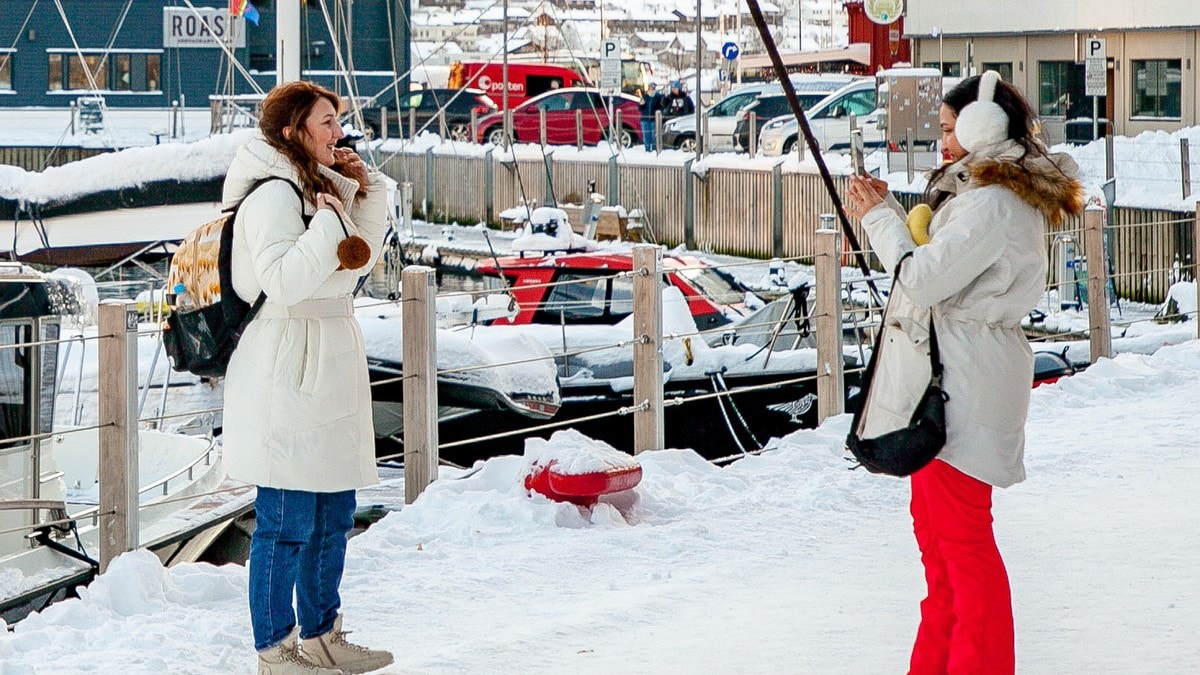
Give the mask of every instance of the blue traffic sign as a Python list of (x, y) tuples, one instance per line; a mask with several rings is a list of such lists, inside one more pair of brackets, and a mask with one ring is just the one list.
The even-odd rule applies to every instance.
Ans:
[(730, 41), (723, 44), (721, 51), (724, 58), (731, 61), (736, 59), (739, 54), (739, 50), (738, 45), (734, 42)]

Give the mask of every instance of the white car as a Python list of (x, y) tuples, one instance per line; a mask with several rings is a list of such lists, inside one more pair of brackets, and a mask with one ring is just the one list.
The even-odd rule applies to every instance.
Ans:
[[(851, 116), (856, 117), (856, 124), (863, 132), (864, 145), (868, 147), (881, 147), (885, 143), (884, 132), (878, 122), (883, 109), (876, 104), (878, 100), (875, 80), (865, 79), (850, 84), (830, 95), (806, 111), (813, 134), (823, 151), (838, 150), (848, 150), (849, 146)], [(769, 156), (778, 156), (792, 152), (799, 138), (799, 124), (790, 113), (772, 119), (763, 126), (759, 136), (759, 152)]]
[[(708, 151), (715, 152), (736, 150), (734, 131), (739, 120), (738, 113), (762, 94), (782, 93), (782, 86), (777, 83), (756, 83), (740, 87), (710, 107), (704, 114), (707, 118), (708, 136)], [(810, 75), (802, 74), (790, 77), (794, 87), (800, 97), (822, 96), (836, 91), (850, 82), (862, 79), (854, 76), (833, 74)], [(663, 149), (672, 148), (690, 152), (695, 150), (696, 120), (694, 114), (670, 120), (663, 125), (662, 144)]]

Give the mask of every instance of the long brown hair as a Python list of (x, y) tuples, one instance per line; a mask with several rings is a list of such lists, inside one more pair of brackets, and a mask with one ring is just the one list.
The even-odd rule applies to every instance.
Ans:
[[(322, 99), (329, 101), (337, 111), (340, 106), (340, 100), (336, 94), (318, 85), (303, 81), (295, 81), (275, 86), (262, 102), (259, 127), (267, 143), (288, 157), (296, 168), (305, 197), (315, 203), (317, 194), (323, 192), (339, 195), (333, 182), (319, 171), (320, 163), (309, 153), (302, 140), (307, 133), (305, 122), (318, 102)], [(283, 131), (287, 126), (292, 129), (291, 138), (286, 138)]]

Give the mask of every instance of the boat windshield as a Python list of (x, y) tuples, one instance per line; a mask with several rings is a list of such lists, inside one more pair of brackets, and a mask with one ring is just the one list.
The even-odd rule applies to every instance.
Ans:
[(722, 305), (735, 305), (743, 302), (745, 298), (745, 292), (739, 288), (729, 279), (714, 269), (692, 266), (676, 270), (677, 272), (693, 285), (707, 298), (715, 304)]

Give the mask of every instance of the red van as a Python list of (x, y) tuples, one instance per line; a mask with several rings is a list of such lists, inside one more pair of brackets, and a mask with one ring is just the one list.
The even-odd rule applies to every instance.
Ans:
[[(587, 79), (575, 70), (562, 66), (538, 63), (509, 63), (508, 68), (508, 107), (513, 108), (530, 98), (554, 89), (587, 86)], [(451, 67), (447, 86), (452, 89), (470, 87), (482, 90), (500, 106), (504, 105), (503, 64), (492, 62), (455, 62)]]

